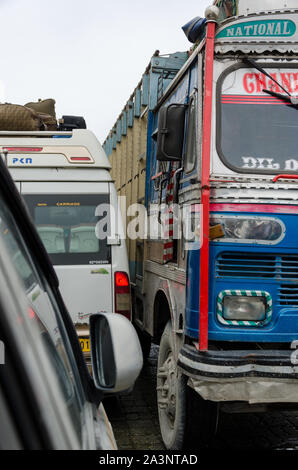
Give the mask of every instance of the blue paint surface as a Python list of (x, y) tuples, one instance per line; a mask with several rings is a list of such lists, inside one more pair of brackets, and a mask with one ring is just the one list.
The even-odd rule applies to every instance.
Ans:
[[(209, 331), (208, 336), (210, 340), (227, 341), (260, 342), (289, 342), (298, 338), (298, 244), (297, 215), (264, 213), (259, 215), (266, 217), (270, 216), (283, 221), (286, 227), (285, 237), (277, 245), (262, 245), (242, 243), (210, 242), (209, 299)], [(264, 327), (226, 326), (219, 323), (216, 312), (216, 304), (218, 293), (227, 289), (263, 290), (271, 294), (273, 301), (273, 314), (271, 322)], [(186, 334), (191, 337), (198, 338), (199, 332), (198, 325), (199, 314), (198, 310), (199, 302), (199, 272), (200, 250), (188, 251), (187, 268), (186, 311)], [(230, 253), (233, 259), (231, 272), (223, 274), (223, 270), (218, 268), (218, 261), (224, 256), (230, 257)], [(251, 268), (243, 261), (246, 256), (258, 257), (262, 261), (256, 263), (256, 268)], [(234, 215), (258, 215), (242, 212)], [(282, 296), (283, 289), (292, 294)], [(228, 211), (227, 216), (232, 214)]]

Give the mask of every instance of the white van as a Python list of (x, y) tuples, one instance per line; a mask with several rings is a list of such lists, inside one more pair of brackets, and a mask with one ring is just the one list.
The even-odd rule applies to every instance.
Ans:
[[(116, 217), (116, 225), (114, 215), (118, 216), (117, 198), (116, 191), (109, 172), (110, 164), (99, 142), (91, 131), (82, 129), (65, 132), (10, 132), (4, 131), (0, 132), (0, 150), (16, 184), (25, 201), (57, 273), (60, 283), (60, 289), (80, 337), (83, 350), (88, 358), (90, 348), (89, 339), (88, 318), (91, 313), (102, 312), (118, 312), (129, 318), (131, 314), (128, 259), (120, 217)], [(100, 232), (105, 232), (104, 239)]]

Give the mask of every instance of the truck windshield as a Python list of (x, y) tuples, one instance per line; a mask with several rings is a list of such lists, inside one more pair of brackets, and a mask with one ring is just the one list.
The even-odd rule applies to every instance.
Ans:
[[(218, 90), (218, 100), (219, 110), (217, 118), (217, 149), (220, 156), (226, 165), (238, 172), (263, 173), (274, 173), (289, 172), (298, 173), (298, 148), (297, 143), (298, 121), (298, 111), (296, 106), (277, 96), (276, 93), (284, 94), (283, 90), (268, 77), (260, 72), (241, 67), (226, 74), (220, 82)], [(298, 94), (298, 72), (294, 69), (278, 69), (268, 68), (267, 71), (291, 94)], [(262, 90), (272, 90), (272, 95)]]
[(109, 199), (108, 195), (58, 195), (24, 195), (25, 200), (34, 221), (39, 234), (54, 265), (100, 264), (106, 264), (110, 262), (110, 249), (107, 243), (107, 237), (109, 229), (109, 220), (108, 207)]

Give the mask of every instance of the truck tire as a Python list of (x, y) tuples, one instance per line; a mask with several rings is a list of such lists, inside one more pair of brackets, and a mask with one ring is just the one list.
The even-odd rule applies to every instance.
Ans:
[(170, 450), (198, 450), (208, 446), (216, 432), (218, 419), (218, 407), (217, 403), (204, 400), (192, 389), (187, 384), (187, 377), (179, 372), (174, 357), (174, 347), (171, 321), (169, 321), (166, 326), (161, 339), (158, 360), (157, 383), (157, 395), (159, 422), (162, 437), (165, 447)]
[(159, 421), (162, 438), (166, 448), (170, 450), (179, 450), (183, 448), (186, 426), (186, 378), (177, 371), (176, 362), (174, 358), (174, 348), (171, 322), (169, 321), (166, 326), (162, 335), (160, 344), (158, 360), (157, 381), (157, 397)]

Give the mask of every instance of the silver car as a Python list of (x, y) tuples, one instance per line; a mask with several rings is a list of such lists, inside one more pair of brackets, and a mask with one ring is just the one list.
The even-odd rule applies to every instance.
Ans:
[(91, 349), (93, 365), (93, 378), (89, 375), (73, 324), (66, 309), (59, 291), (57, 277), (17, 190), (0, 157), (0, 374), (0, 449), (117, 449), (111, 427), (101, 402), (104, 395), (126, 391), (132, 387), (142, 367), (142, 354), (135, 330), (127, 319), (119, 314), (94, 314), (90, 320)]

